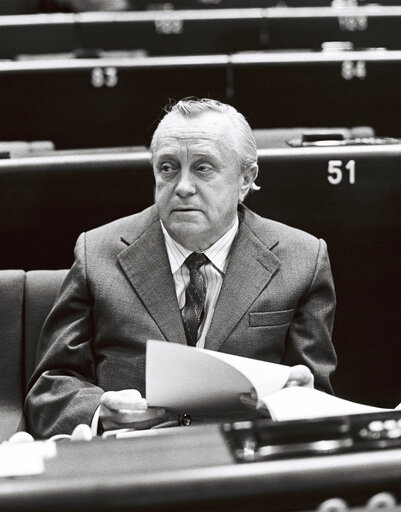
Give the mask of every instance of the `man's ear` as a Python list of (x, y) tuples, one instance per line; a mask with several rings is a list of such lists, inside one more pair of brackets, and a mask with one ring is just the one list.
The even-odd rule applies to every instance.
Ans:
[(242, 171), (242, 180), (239, 193), (239, 202), (243, 201), (250, 190), (256, 179), (258, 174), (258, 164), (253, 164), (248, 167)]

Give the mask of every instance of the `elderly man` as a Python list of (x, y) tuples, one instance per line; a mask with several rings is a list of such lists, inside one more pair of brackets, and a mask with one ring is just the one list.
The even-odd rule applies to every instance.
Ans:
[(31, 431), (39, 438), (62, 432), (69, 433), (80, 423), (108, 429), (126, 426), (147, 427), (163, 419), (165, 411), (147, 407), (145, 389), (145, 348), (147, 339), (160, 339), (293, 366), (289, 384), (310, 385), (331, 393), (330, 376), (337, 362), (331, 338), (335, 304), (335, 294), (325, 242), (301, 231), (258, 216), (241, 203), (254, 185), (258, 172), (256, 147), (252, 132), (244, 117), (232, 107), (213, 100), (185, 99), (174, 105), (157, 126), (151, 145), (152, 162), (156, 186), (154, 206), (138, 214), (121, 219), (81, 235), (75, 249), (75, 260), (42, 331), (40, 363), (30, 383), (26, 404), (26, 413)]

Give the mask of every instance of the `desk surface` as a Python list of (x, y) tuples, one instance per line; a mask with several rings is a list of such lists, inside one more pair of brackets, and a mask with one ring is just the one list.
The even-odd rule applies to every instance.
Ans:
[(0, 511), (93, 510), (100, 511), (141, 510), (231, 510), (260, 510), (268, 504), (268, 510), (298, 510), (313, 509), (325, 499), (339, 497), (364, 500), (378, 491), (395, 492), (401, 481), (401, 449), (383, 450), (346, 454), (317, 456), (239, 464), (235, 463), (218, 425), (183, 427), (148, 432), (130, 439), (96, 439), (90, 442), (71, 443), (67, 440), (57, 444), (57, 456), (46, 461), (45, 473), (37, 476), (0, 479)]

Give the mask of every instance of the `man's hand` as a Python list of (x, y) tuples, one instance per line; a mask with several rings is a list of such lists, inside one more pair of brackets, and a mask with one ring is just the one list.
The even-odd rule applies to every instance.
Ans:
[(313, 388), (314, 386), (314, 377), (312, 373), (309, 368), (303, 365), (297, 365), (290, 368), (290, 373), (289, 378), (285, 386), (285, 387), (298, 386)]
[(105, 430), (124, 428), (146, 429), (167, 420), (169, 416), (165, 409), (153, 407), (149, 408), (145, 399), (141, 396), (140, 392), (134, 389), (128, 389), (119, 391), (107, 391), (102, 395), (100, 408), (99, 419), (102, 425)]

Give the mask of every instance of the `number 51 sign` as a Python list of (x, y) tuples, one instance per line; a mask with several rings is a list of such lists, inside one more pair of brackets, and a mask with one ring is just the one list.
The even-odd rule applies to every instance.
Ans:
[(355, 169), (355, 160), (350, 160), (345, 163), (341, 160), (329, 160), (328, 163), (327, 178), (328, 182), (332, 185), (336, 185), (340, 184), (344, 179), (350, 184), (355, 184), (356, 180)]

